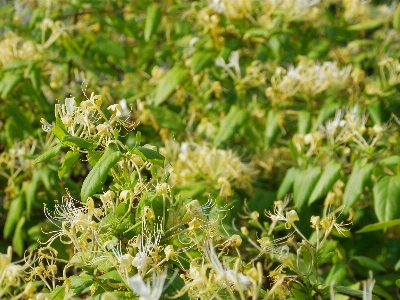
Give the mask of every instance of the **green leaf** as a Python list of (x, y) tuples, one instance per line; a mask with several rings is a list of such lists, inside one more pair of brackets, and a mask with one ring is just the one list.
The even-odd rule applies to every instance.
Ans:
[(296, 209), (301, 209), (304, 204), (306, 204), (318, 180), (321, 173), (321, 168), (317, 166), (310, 166), (306, 170), (302, 170), (298, 171), (295, 177), (293, 189), (293, 200), (296, 206)]
[(105, 181), (108, 173), (111, 169), (119, 160), (121, 156), (121, 152), (115, 151), (109, 146), (98, 162), (89, 173), (85, 179), (82, 186), (81, 193), (82, 202), (86, 202), (87, 198), (93, 195), (101, 188)]
[[(186, 128), (182, 121), (182, 117), (176, 113), (165, 107), (146, 106), (152, 113), (158, 125), (162, 128), (168, 128), (173, 130), (182, 131)], [(140, 144), (140, 138), (136, 140), (139, 140), (138, 144)]]
[(101, 151), (91, 151), (89, 150), (87, 155), (86, 156), (88, 161), (92, 168), (93, 167), (94, 167), (102, 156), (103, 154), (103, 152)]
[(370, 179), (371, 174), (373, 166), (371, 163), (365, 164), (361, 161), (357, 160), (354, 164), (353, 170), (346, 185), (343, 198), (343, 202), (345, 206), (344, 211), (347, 212), (356, 202), (360, 197), (366, 185)]
[(204, 69), (212, 65), (213, 65), (213, 60), (215, 56), (215, 54), (210, 52), (203, 51), (199, 51), (199, 52), (194, 53), (191, 58), (191, 66), (194, 74), (197, 74)]
[(164, 102), (175, 90), (177, 86), (181, 84), (186, 79), (188, 74), (188, 70), (175, 66), (166, 74), (162, 77), (157, 87), (155, 92), (154, 105), (158, 106)]
[(292, 289), (291, 292), (295, 299), (300, 300), (309, 300), (313, 299), (311, 297), (296, 289)]
[(241, 109), (234, 105), (230, 109), (227, 115), (222, 119), (220, 127), (216, 136), (214, 140), (214, 146), (217, 147), (221, 144), (226, 141), (233, 136), (233, 135), (240, 127), (246, 120), (248, 114), (248, 110)]
[(354, 25), (352, 25), (347, 27), (347, 29), (351, 31), (368, 30), (376, 28), (383, 24), (385, 22), (387, 22), (383, 19), (370, 19)]
[(160, 166), (164, 168), (164, 163), (165, 157), (163, 156), (158, 152), (148, 148), (140, 146), (138, 146), (133, 148), (129, 151), (131, 152), (138, 155), (144, 160)]
[(375, 185), (373, 189), (374, 201), (374, 209), (379, 221), (388, 221), (393, 220), (400, 217), (400, 175), (395, 176), (385, 176), (381, 177), (379, 181)]
[(82, 293), (82, 292), (93, 284), (94, 280), (93, 276), (82, 274), (78, 276), (71, 276), (68, 278), (70, 282), (71, 286), (71, 288), (74, 292), (76, 294)]
[(347, 265), (343, 263), (337, 263), (332, 266), (326, 278), (325, 283), (328, 284), (334, 283), (337, 282), (341, 282), (346, 278), (347, 272)]
[(16, 253), (20, 256), (22, 256), (25, 250), (24, 244), (23, 242), (25, 234), (25, 233), (23, 230), (23, 225), (25, 224), (25, 220), (26, 220), (24, 216), (22, 216), (18, 221), (13, 237), (12, 242), (13, 247)]
[(384, 166), (389, 166), (398, 165), (396, 164), (400, 163), (400, 156), (398, 155), (393, 155), (388, 157), (387, 157), (380, 160), (379, 163)]
[(19, 72), (7, 72), (0, 83), (0, 89), (1, 97), (5, 99), (8, 95), (22, 79), (22, 72), (17, 71)]
[(274, 110), (270, 110), (268, 113), (266, 122), (265, 137), (265, 147), (266, 149), (270, 147), (275, 141), (279, 134), (280, 130), (279, 123), (279, 119), (281, 118), (281, 114)]
[(327, 195), (327, 194), (339, 177), (341, 169), (341, 165), (335, 161), (333, 160), (327, 164), (322, 174), (309, 199), (308, 204), (309, 205), (321, 198)]
[(400, 279), (397, 279), (396, 282), (396, 286), (399, 287), (400, 287)]
[(110, 55), (116, 58), (120, 59), (125, 58), (126, 54), (124, 49), (121, 45), (121, 44), (111, 39), (102, 36), (98, 37), (97, 37), (91, 48), (96, 51), (102, 53), (106, 55)]
[(46, 161), (54, 157), (60, 152), (62, 145), (63, 144), (58, 144), (49, 149), (39, 156), (34, 160), (34, 164), (35, 164)]
[(398, 4), (394, 13), (393, 20), (393, 28), (396, 30), (400, 30), (400, 4)]
[(56, 300), (63, 300), (65, 296), (65, 290), (66, 286), (59, 286), (57, 287), (51, 291), (51, 299)]
[(358, 231), (356, 232), (358, 233), (362, 233), (380, 230), (383, 230), (392, 227), (400, 225), (400, 219), (394, 219), (396, 220), (385, 221), (367, 225)]
[(96, 142), (93, 140), (89, 140), (78, 137), (73, 136), (69, 135), (64, 135), (62, 138), (62, 143), (71, 146), (78, 147), (82, 149), (90, 148), (94, 148), (96, 146)]
[(304, 135), (308, 133), (310, 129), (311, 123), (311, 114), (307, 111), (300, 111), (298, 117), (298, 133)]
[(9, 209), (9, 211), (13, 213), (11, 213), (7, 214), (7, 218), (4, 226), (3, 233), (5, 238), (8, 238), (13, 232), (15, 227), (22, 215), (24, 208), (25, 200), (23, 196), (20, 196), (12, 200)]
[(7, 70), (18, 69), (25, 67), (30, 63), (30, 61), (24, 60), (16, 60), (18, 61), (13, 61), (6, 64), (2, 69), (3, 71)]
[(31, 124), (31, 120), (30, 122), (27, 117), (22, 113), (20, 108), (10, 102), (8, 102), (7, 107), (7, 113), (14, 118), (15, 121), (19, 128), (27, 132), (32, 135), (34, 134), (34, 130)]
[(277, 199), (278, 199), (282, 200), (285, 195), (290, 191), (293, 185), (296, 175), (299, 170), (297, 168), (293, 167), (288, 170), (287, 171), (283, 180), (280, 186), (279, 187), (277, 194)]
[(40, 173), (40, 169), (36, 169), (33, 173), (31, 181), (25, 181), (23, 184), (23, 191), (25, 195), (26, 203), (26, 212), (27, 218), (29, 221), (32, 208), (33, 204), (36, 198), (36, 195), (39, 183), (39, 180), (41, 176)]
[(382, 124), (382, 103), (377, 101), (372, 103), (367, 106), (368, 111), (370, 116), (374, 123), (375, 124)]
[(65, 156), (64, 160), (60, 168), (59, 167), (58, 175), (59, 179), (63, 179), (62, 178), (67, 172), (69, 172), (74, 165), (78, 159), (80, 154), (79, 152), (72, 151), (68, 151)]
[(381, 271), (383, 272), (387, 270), (379, 263), (373, 259), (363, 256), (352, 256), (351, 259), (357, 261), (361, 266), (373, 271)]
[(121, 282), (122, 280), (122, 279), (118, 271), (116, 270), (111, 270), (113, 271), (109, 271), (102, 275), (97, 277), (98, 278), (104, 280), (112, 280), (116, 282)]
[(334, 289), (335, 291), (346, 295), (360, 297), (362, 300), (363, 296), (363, 292), (358, 290), (355, 290), (351, 288), (343, 286), (335, 285), (334, 284)]
[(147, 13), (144, 31), (144, 37), (145, 41), (149, 41), (152, 35), (156, 30), (160, 22), (162, 14), (161, 11), (161, 7), (157, 4), (152, 3), (147, 9)]
[(65, 130), (65, 129), (61, 127), (56, 125), (57, 126), (54, 126), (51, 130), (54, 135), (61, 141), (62, 141), (65, 136), (70, 134)]

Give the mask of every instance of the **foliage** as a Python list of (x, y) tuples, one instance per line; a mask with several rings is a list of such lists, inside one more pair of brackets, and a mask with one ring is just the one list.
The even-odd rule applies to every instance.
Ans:
[(400, 254), (400, 158), (399, 154), (400, 9), (398, 4), (354, 0), (216, 1), (75, 1), (17, 1), (0, 7), (0, 187), (2, 235), (0, 261), (0, 299), (231, 299), (333, 299), (338, 294), (367, 299), (392, 299), (399, 281)]

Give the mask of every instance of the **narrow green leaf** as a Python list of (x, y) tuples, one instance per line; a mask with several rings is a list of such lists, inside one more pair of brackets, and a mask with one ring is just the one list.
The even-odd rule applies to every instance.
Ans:
[(83, 291), (93, 284), (93, 277), (89, 275), (88, 275), (80, 274), (82, 275), (75, 276), (71, 276), (68, 278), (71, 284), (71, 288), (74, 292), (76, 294), (82, 293)]
[(96, 146), (96, 142), (92, 140), (89, 140), (78, 137), (73, 136), (69, 135), (64, 135), (62, 139), (62, 143), (71, 146), (78, 147), (82, 149), (90, 148), (94, 148)]
[(275, 141), (279, 134), (280, 130), (279, 124), (279, 120), (281, 116), (278, 112), (274, 110), (270, 110), (268, 113), (266, 122), (265, 137), (265, 147), (266, 149), (270, 147)]
[(212, 65), (213, 65), (213, 61), (216, 55), (216, 54), (209, 52), (204, 51), (201, 51), (194, 53), (191, 58), (191, 66), (194, 74), (197, 74), (204, 69)]
[(8, 102), (7, 107), (7, 113), (14, 118), (15, 121), (19, 128), (27, 132), (33, 136), (34, 130), (32, 126), (31, 123), (26, 116), (22, 113), (20, 108), (10, 102)]
[(65, 290), (66, 286), (59, 286), (57, 287), (51, 291), (51, 296), (53, 300), (61, 300), (65, 299)]
[(39, 180), (41, 176), (40, 173), (40, 169), (36, 169), (33, 173), (31, 181), (24, 181), (22, 190), (24, 191), (26, 202), (26, 215), (28, 220), (30, 219), (30, 215), (32, 210), (33, 203), (35, 202), (36, 198), (37, 191), (39, 183)]
[(23, 196), (20, 196), (12, 200), (9, 209), (9, 211), (13, 213), (11, 213), (7, 214), (7, 218), (4, 226), (3, 233), (5, 238), (7, 238), (12, 234), (19, 219), (21, 218), (24, 208), (25, 201)]
[(375, 185), (373, 189), (374, 201), (374, 209), (379, 221), (388, 221), (393, 220), (400, 217), (400, 175), (395, 176), (385, 176), (381, 177), (379, 181)]
[(56, 126), (51, 129), (52, 132), (61, 142), (63, 139), (66, 135), (69, 135), (68, 132), (61, 127), (56, 125)]
[(25, 250), (24, 243), (23, 244), (25, 233), (23, 230), (23, 224), (24, 226), (26, 220), (24, 216), (22, 216), (18, 221), (13, 237), (12, 242), (13, 247), (16, 253), (20, 256), (22, 256)]
[(54, 157), (60, 152), (62, 145), (63, 144), (58, 144), (49, 149), (39, 156), (34, 160), (34, 164), (35, 164), (46, 161)]
[(295, 177), (293, 189), (293, 200), (295, 204), (297, 209), (301, 209), (310, 197), (311, 193), (313, 190), (320, 176), (321, 172), (321, 168), (317, 166), (309, 166), (306, 170), (302, 170), (297, 173)]
[(309, 199), (308, 204), (309, 205), (321, 198), (327, 195), (327, 194), (339, 177), (341, 169), (341, 165), (335, 161), (333, 160), (327, 164), (322, 174)]
[(145, 41), (149, 41), (152, 35), (156, 30), (160, 22), (162, 14), (161, 11), (161, 7), (157, 4), (154, 3), (147, 7), (147, 13), (144, 31), (144, 37)]
[(300, 111), (298, 117), (298, 133), (304, 135), (308, 133), (310, 129), (311, 125), (311, 114), (307, 111)]
[[(334, 285), (334, 290), (339, 293), (350, 296), (354, 296), (362, 299), (363, 297), (363, 292), (358, 290), (353, 289), (348, 287), (338, 285)], [(375, 300), (381, 300), (380, 298), (374, 295), (372, 295), (372, 299)]]
[(384, 166), (389, 166), (398, 165), (396, 164), (400, 163), (400, 156), (398, 155), (393, 155), (388, 157), (387, 157), (380, 160), (379, 163)]
[(248, 110), (241, 109), (236, 106), (232, 106), (229, 111), (227, 115), (222, 119), (220, 127), (216, 136), (214, 140), (214, 146), (217, 147), (226, 141), (233, 136), (233, 135), (240, 127), (246, 120), (248, 114)]
[(373, 166), (371, 163), (365, 164), (361, 161), (357, 160), (354, 164), (352, 172), (346, 185), (343, 198), (343, 202), (345, 206), (344, 211), (347, 212), (351, 208), (352, 208), (355, 203), (360, 197), (363, 192), (366, 185), (370, 179), (371, 174)]
[[(158, 107), (152, 106), (148, 105), (150, 106), (146, 106), (146, 108), (150, 109), (158, 125), (162, 128), (168, 128), (174, 130), (180, 131), (184, 131), (185, 127), (185, 126), (182, 121), (182, 117), (178, 114), (172, 111), (166, 107)], [(140, 139), (141, 138), (137, 139), (139, 145), (140, 143)]]
[(377, 101), (372, 103), (367, 106), (368, 111), (370, 116), (374, 123), (375, 124), (382, 124), (382, 102)]
[(337, 282), (341, 282), (346, 278), (347, 272), (347, 265), (343, 263), (339, 263), (335, 264), (331, 267), (329, 272), (324, 283), (329, 284)]
[(396, 286), (399, 287), (400, 287), (400, 279), (397, 279), (396, 282)]
[(115, 151), (110, 147), (109, 147), (102, 156), (97, 163), (89, 173), (85, 179), (82, 186), (81, 193), (82, 202), (86, 202), (87, 198), (95, 194), (101, 187), (104, 183), (107, 177), (108, 173), (111, 169), (119, 160), (121, 156), (121, 152)]
[(106, 37), (101, 36), (96, 38), (95, 42), (92, 44), (91, 48), (96, 51), (102, 53), (106, 55), (109, 55), (120, 59), (125, 58), (126, 54), (124, 49), (122, 46), (122, 44), (115, 41)]
[(89, 163), (92, 167), (94, 167), (102, 156), (103, 154), (103, 152), (101, 151), (91, 151), (89, 150), (87, 155), (86, 156)]
[(19, 72), (7, 72), (0, 83), (0, 89), (1, 97), (5, 99), (8, 95), (22, 79), (22, 72), (17, 71)]
[(370, 19), (354, 25), (352, 25), (347, 27), (347, 29), (351, 31), (368, 30), (376, 28), (383, 24), (385, 21), (385, 19)]
[(278, 199), (282, 200), (285, 195), (290, 191), (293, 185), (296, 175), (299, 170), (296, 168), (293, 167), (288, 170), (287, 171), (283, 180), (278, 190), (277, 195), (277, 199)]
[(291, 292), (295, 299), (300, 300), (311, 300), (312, 298), (307, 295), (296, 289), (292, 289)]
[(358, 231), (356, 232), (358, 233), (362, 233), (380, 230), (383, 230), (392, 227), (400, 225), (400, 219), (394, 219), (396, 220), (385, 221), (367, 225)]
[(13, 61), (6, 64), (2, 69), (4, 71), (6, 70), (19, 69), (23, 67), (26, 67), (30, 62), (31, 61), (23, 60), (15, 60), (17, 61)]
[(121, 282), (122, 280), (122, 279), (119, 272), (116, 270), (114, 270), (107, 272), (103, 275), (96, 277), (102, 280), (112, 280), (116, 282)]
[(68, 172), (69, 172), (74, 165), (78, 159), (80, 154), (79, 152), (72, 151), (68, 151), (65, 156), (64, 160), (58, 172), (58, 176), (60, 179)]
[(400, 30), (400, 4), (398, 4), (394, 13), (393, 20), (393, 28), (396, 30)]
[(145, 147), (138, 146), (134, 148), (129, 151), (131, 152), (138, 155), (144, 160), (160, 166), (164, 168), (164, 163), (165, 157), (156, 151), (153, 150)]
[(188, 70), (175, 66), (166, 74), (162, 77), (157, 87), (155, 92), (154, 105), (158, 106), (164, 102), (175, 90), (177, 86), (184, 82), (188, 74)]
[(373, 271), (381, 271), (383, 272), (387, 270), (379, 263), (373, 259), (363, 256), (352, 256), (351, 259), (357, 261), (361, 266)]

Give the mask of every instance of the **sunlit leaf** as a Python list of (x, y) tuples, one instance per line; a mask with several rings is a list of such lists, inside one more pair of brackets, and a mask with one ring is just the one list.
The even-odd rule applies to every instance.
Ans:
[(110, 147), (106, 149), (106, 150), (98, 162), (89, 173), (83, 182), (81, 190), (81, 197), (83, 202), (86, 202), (87, 198), (93, 195), (101, 188), (105, 181), (108, 173), (111, 169), (119, 160), (121, 156), (121, 152), (115, 151)]
[(375, 185), (373, 189), (374, 201), (374, 209), (379, 221), (383, 222), (393, 220), (400, 217), (400, 175), (395, 176), (383, 176)]

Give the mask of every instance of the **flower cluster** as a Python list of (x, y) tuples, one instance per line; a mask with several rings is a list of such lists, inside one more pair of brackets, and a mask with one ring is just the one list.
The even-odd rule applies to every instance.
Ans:
[(211, 185), (214, 189), (219, 190), (219, 195), (226, 197), (232, 196), (234, 188), (251, 190), (251, 183), (256, 173), (255, 167), (251, 163), (247, 164), (243, 163), (230, 149), (228, 151), (194, 143), (184, 143), (180, 145), (176, 143), (169, 141), (161, 151), (165, 155), (167, 160), (170, 164), (170, 170), (171, 175), (170, 179), (172, 184), (187, 185), (203, 180), (205, 184)]

